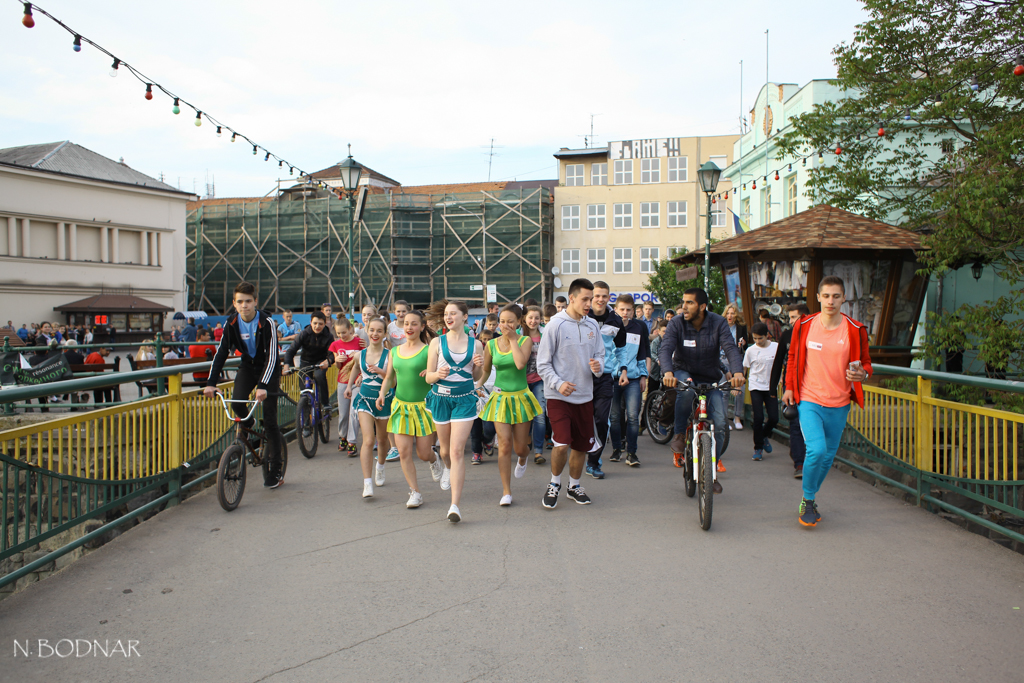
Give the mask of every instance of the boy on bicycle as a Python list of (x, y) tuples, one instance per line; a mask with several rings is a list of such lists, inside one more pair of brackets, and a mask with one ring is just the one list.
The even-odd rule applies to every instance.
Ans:
[[(315, 366), (314, 379), (317, 385), (323, 410), (330, 411), (330, 397), (326, 376), (327, 371), (334, 360), (334, 354), (330, 352), (330, 346), (335, 340), (333, 335), (327, 327), (328, 316), (320, 311), (314, 311), (311, 316), (310, 323), (295, 339), (284, 355), (285, 374), (293, 363), (296, 353), (300, 353), (302, 365)], [(296, 370), (300, 367), (295, 365)]]
[[(256, 308), (256, 289), (253, 284), (243, 281), (236, 286), (233, 295), (234, 312), (226, 321), (223, 335), (217, 349), (203, 395), (211, 398), (217, 393), (216, 386), (225, 362), (233, 349), (241, 352), (241, 362), (235, 378), (232, 399), (242, 401), (247, 400), (252, 390), (256, 389), (255, 400), (263, 403), (263, 419), (266, 436), (265, 450), (269, 465), (265, 472), (264, 487), (275, 489), (283, 483), (281, 468), (280, 445), (283, 439), (278, 423), (277, 414), (278, 406), (277, 395), (280, 391), (280, 367), (275, 323), (270, 315)], [(232, 403), (232, 409), (240, 418), (248, 413), (241, 403)], [(245, 426), (250, 428), (253, 421), (251, 417)]]

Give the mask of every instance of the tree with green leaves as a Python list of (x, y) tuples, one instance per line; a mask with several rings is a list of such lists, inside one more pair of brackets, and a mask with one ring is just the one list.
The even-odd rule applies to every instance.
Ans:
[[(921, 255), (925, 271), (938, 275), (974, 262), (989, 264), (1011, 284), (1024, 280), (1024, 68), (1024, 4), (1019, 0), (863, 0), (871, 19), (857, 26), (853, 41), (834, 48), (838, 84), (846, 95), (793, 119), (793, 128), (779, 143), (785, 153), (794, 156), (824, 152), (833, 156), (834, 163), (815, 170), (807, 186), (817, 200), (919, 232), (928, 251)], [(986, 304), (930, 317), (926, 355), (939, 360), (948, 348), (978, 352), (978, 366), (964, 371), (1002, 372), (1023, 365), (1024, 300), (1019, 291)]]
[[(674, 308), (680, 304), (686, 289), (697, 287), (704, 288), (703, 266), (697, 266), (697, 275), (694, 279), (686, 280), (681, 282), (677, 281), (676, 273), (681, 267), (669, 260), (659, 260), (654, 272), (650, 274), (644, 286), (645, 290), (655, 295), (663, 306)], [(721, 313), (726, 305), (725, 287), (720, 269), (714, 267), (710, 274), (710, 281), (709, 302), (714, 311)]]

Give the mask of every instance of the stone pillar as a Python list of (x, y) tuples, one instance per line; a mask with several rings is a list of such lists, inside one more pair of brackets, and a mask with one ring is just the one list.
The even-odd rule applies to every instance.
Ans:
[(77, 260), (77, 224), (74, 223), (69, 224), (68, 237), (68, 259), (73, 261)]
[(57, 259), (62, 260), (66, 260), (65, 235), (65, 223), (61, 222), (57, 222)]
[(158, 266), (162, 265), (161, 260), (161, 248), (162, 232), (153, 232), (154, 240), (154, 251), (152, 264)]
[(119, 229), (115, 227), (110, 229), (111, 239), (111, 263), (120, 263), (119, 250)]
[(31, 257), (31, 241), (30, 234), (31, 226), (29, 218), (22, 218), (21, 251), (21, 256), (26, 257)]
[(147, 231), (140, 232), (141, 252), (141, 264), (145, 266), (149, 266), (150, 256), (150, 252), (149, 245), (151, 232)]
[(18, 256), (17, 245), (17, 219), (14, 217), (7, 217), (7, 243), (8, 245), (7, 256)]
[(109, 256), (109, 236), (110, 230), (106, 227), (101, 227), (101, 245), (100, 258), (101, 262), (107, 263), (110, 261)]

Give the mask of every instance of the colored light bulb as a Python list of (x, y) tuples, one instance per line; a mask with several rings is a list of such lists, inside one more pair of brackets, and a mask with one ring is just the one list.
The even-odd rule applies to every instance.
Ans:
[(256, 155), (257, 153), (257, 146), (254, 145), (253, 148), (253, 155)]
[(756, 184), (756, 179), (752, 184), (752, 189), (755, 190), (757, 189)]
[(843, 151), (840, 145), (837, 145), (835, 152), (838, 155), (842, 154)]
[(31, 3), (24, 3), (24, 15), (22, 21), (23, 25), (27, 28), (32, 28), (36, 25), (32, 14)]
[(1024, 56), (1018, 55), (1016, 60), (1016, 64), (1013, 70), (1013, 74), (1016, 76), (1020, 76), (1024, 75)]
[(119, 64), (120, 66), (120, 60), (115, 58), (112, 64), (112, 67), (109, 74), (112, 78), (116, 78), (118, 74)]
[(81, 41), (81, 36), (76, 35), (74, 39), (73, 46), (73, 50), (76, 52), (81, 52), (82, 48)]
[(217, 125), (216, 132), (217, 137), (221, 137), (222, 135), (222, 127)]
[(270, 156), (269, 151), (265, 156), (265, 161), (268, 161)]
[(233, 132), (231, 137), (231, 141), (232, 143), (236, 141), (236, 139), (237, 133)]
[(152, 84), (147, 84), (146, 88), (145, 97), (146, 100), (152, 100), (153, 98), (152, 88)]
[(180, 113), (179, 98), (174, 98), (173, 106), (172, 109), (172, 113), (176, 115)]
[(200, 127), (202, 124), (202, 113), (201, 111), (197, 111), (197, 115), (194, 124), (196, 127)]
[(779, 172), (777, 170), (774, 177), (775, 180), (779, 180), (780, 178)]

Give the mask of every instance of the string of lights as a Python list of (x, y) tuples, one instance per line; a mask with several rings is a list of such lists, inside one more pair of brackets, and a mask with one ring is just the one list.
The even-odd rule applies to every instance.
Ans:
[(148, 101), (154, 100), (154, 89), (172, 100), (171, 113), (179, 116), (183, 107), (191, 109), (195, 112), (194, 126), (202, 127), (204, 119), (215, 128), (217, 138), (229, 133), (231, 143), (241, 140), (252, 147), (252, 154), (257, 157), (261, 151), (264, 155), (264, 161), (269, 162), (271, 158), (278, 161), (278, 167), (283, 170), (286, 165), (291, 176), (298, 171), (298, 178), (319, 188), (334, 191), (340, 199), (342, 195), (326, 183), (313, 179), (312, 174), (304, 170), (299, 166), (272, 152), (262, 145), (206, 112), (180, 95), (173, 92), (126, 61), (116, 56), (110, 51), (82, 34), (34, 3), (17, 1), (23, 8), (22, 25), (30, 29), (36, 25), (35, 14), (45, 16), (73, 36), (72, 48), (75, 53), (82, 52), (83, 44), (92, 47), (112, 60), (109, 76), (116, 77), (124, 70), (145, 85), (144, 98)]

